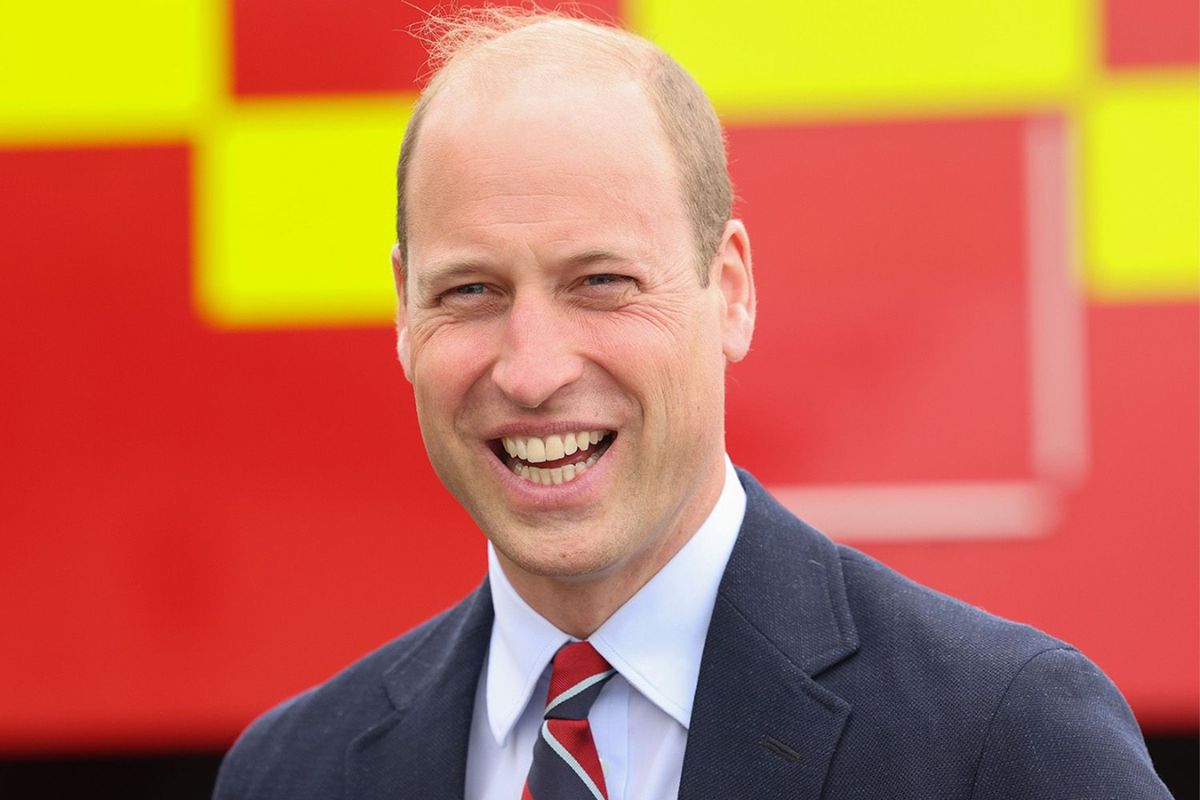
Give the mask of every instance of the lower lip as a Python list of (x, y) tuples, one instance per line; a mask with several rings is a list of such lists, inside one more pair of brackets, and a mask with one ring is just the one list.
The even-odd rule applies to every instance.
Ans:
[(618, 445), (615, 437), (600, 458), (582, 473), (569, 482), (547, 485), (530, 481), (516, 474), (486, 446), (488, 459), (509, 496), (513, 504), (541, 508), (576, 505), (591, 501), (607, 471), (612, 452)]

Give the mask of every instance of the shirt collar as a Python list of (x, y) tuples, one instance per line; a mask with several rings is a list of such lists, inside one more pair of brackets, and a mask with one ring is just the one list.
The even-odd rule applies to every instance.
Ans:
[[(719, 584), (745, 514), (746, 495), (727, 455), (723, 489), (709, 516), (679, 552), (588, 639), (598, 651), (635, 689), (687, 729), (704, 645)], [(489, 723), (496, 741), (501, 747), (527, 705), (541, 675), (555, 652), (571, 638), (527, 605), (506, 578), (489, 541), (488, 564), (495, 616), (487, 664), (486, 698)]]

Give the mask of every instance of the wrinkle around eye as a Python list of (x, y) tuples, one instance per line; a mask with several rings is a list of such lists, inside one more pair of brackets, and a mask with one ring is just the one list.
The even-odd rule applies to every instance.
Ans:
[(623, 320), (636, 320), (636, 324), (646, 326), (647, 332), (652, 331), (669, 339), (677, 339), (684, 334), (690, 320), (695, 318), (699, 308), (690, 302), (687, 295), (674, 292), (654, 293), (633, 292), (623, 297), (618, 307), (613, 308)]
[(418, 313), (411, 316), (408, 323), (408, 329), (412, 338), (413, 346), (418, 349), (431, 340), (455, 330), (461, 325), (465, 323), (469, 324), (476, 315), (450, 310), (439, 304), (427, 309), (423, 309)]

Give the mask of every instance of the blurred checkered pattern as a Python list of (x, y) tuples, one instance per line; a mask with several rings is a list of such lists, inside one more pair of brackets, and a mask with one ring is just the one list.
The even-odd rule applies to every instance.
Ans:
[[(452, 602), (483, 576), (481, 537), (429, 470), (389, 332), (394, 162), (425, 56), (407, 30), (424, 12), (400, 0), (0, 0), (0, 369), (0, 624), (17, 655), (0, 660), (0, 748), (224, 744), (254, 714)], [(800, 514), (922, 581), (1075, 642), (1108, 670), (1149, 727), (1193, 724), (1197, 700), (1198, 344), (1200, 277), (1200, 12), (1193, 0), (847, 0), (841, 2), (609, 0), (585, 8), (660, 43), (702, 82), (726, 124), (739, 209), (751, 232), (761, 307), (753, 353), (729, 374), (729, 450)]]

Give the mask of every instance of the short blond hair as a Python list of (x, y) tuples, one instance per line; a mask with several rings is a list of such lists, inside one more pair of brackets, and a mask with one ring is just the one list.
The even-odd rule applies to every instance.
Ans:
[(564, 66), (595, 66), (628, 74), (642, 86), (654, 110), (667, 143), (674, 156), (679, 188), (694, 236), (701, 284), (708, 284), (708, 265), (720, 246), (725, 224), (732, 215), (732, 187), (728, 172), (723, 131), (710, 101), (694, 79), (664, 51), (642, 38), (613, 26), (590, 20), (571, 10), (549, 11), (535, 7), (464, 9), (445, 16), (432, 15), (420, 25), (416, 34), (425, 41), (430, 57), (431, 75), (415, 106), (404, 136), (397, 169), (397, 242), (402, 257), (407, 262), (407, 178), (426, 110), (448, 80), (486, 46), (503, 57), (530, 62), (540, 59), (561, 60)]

